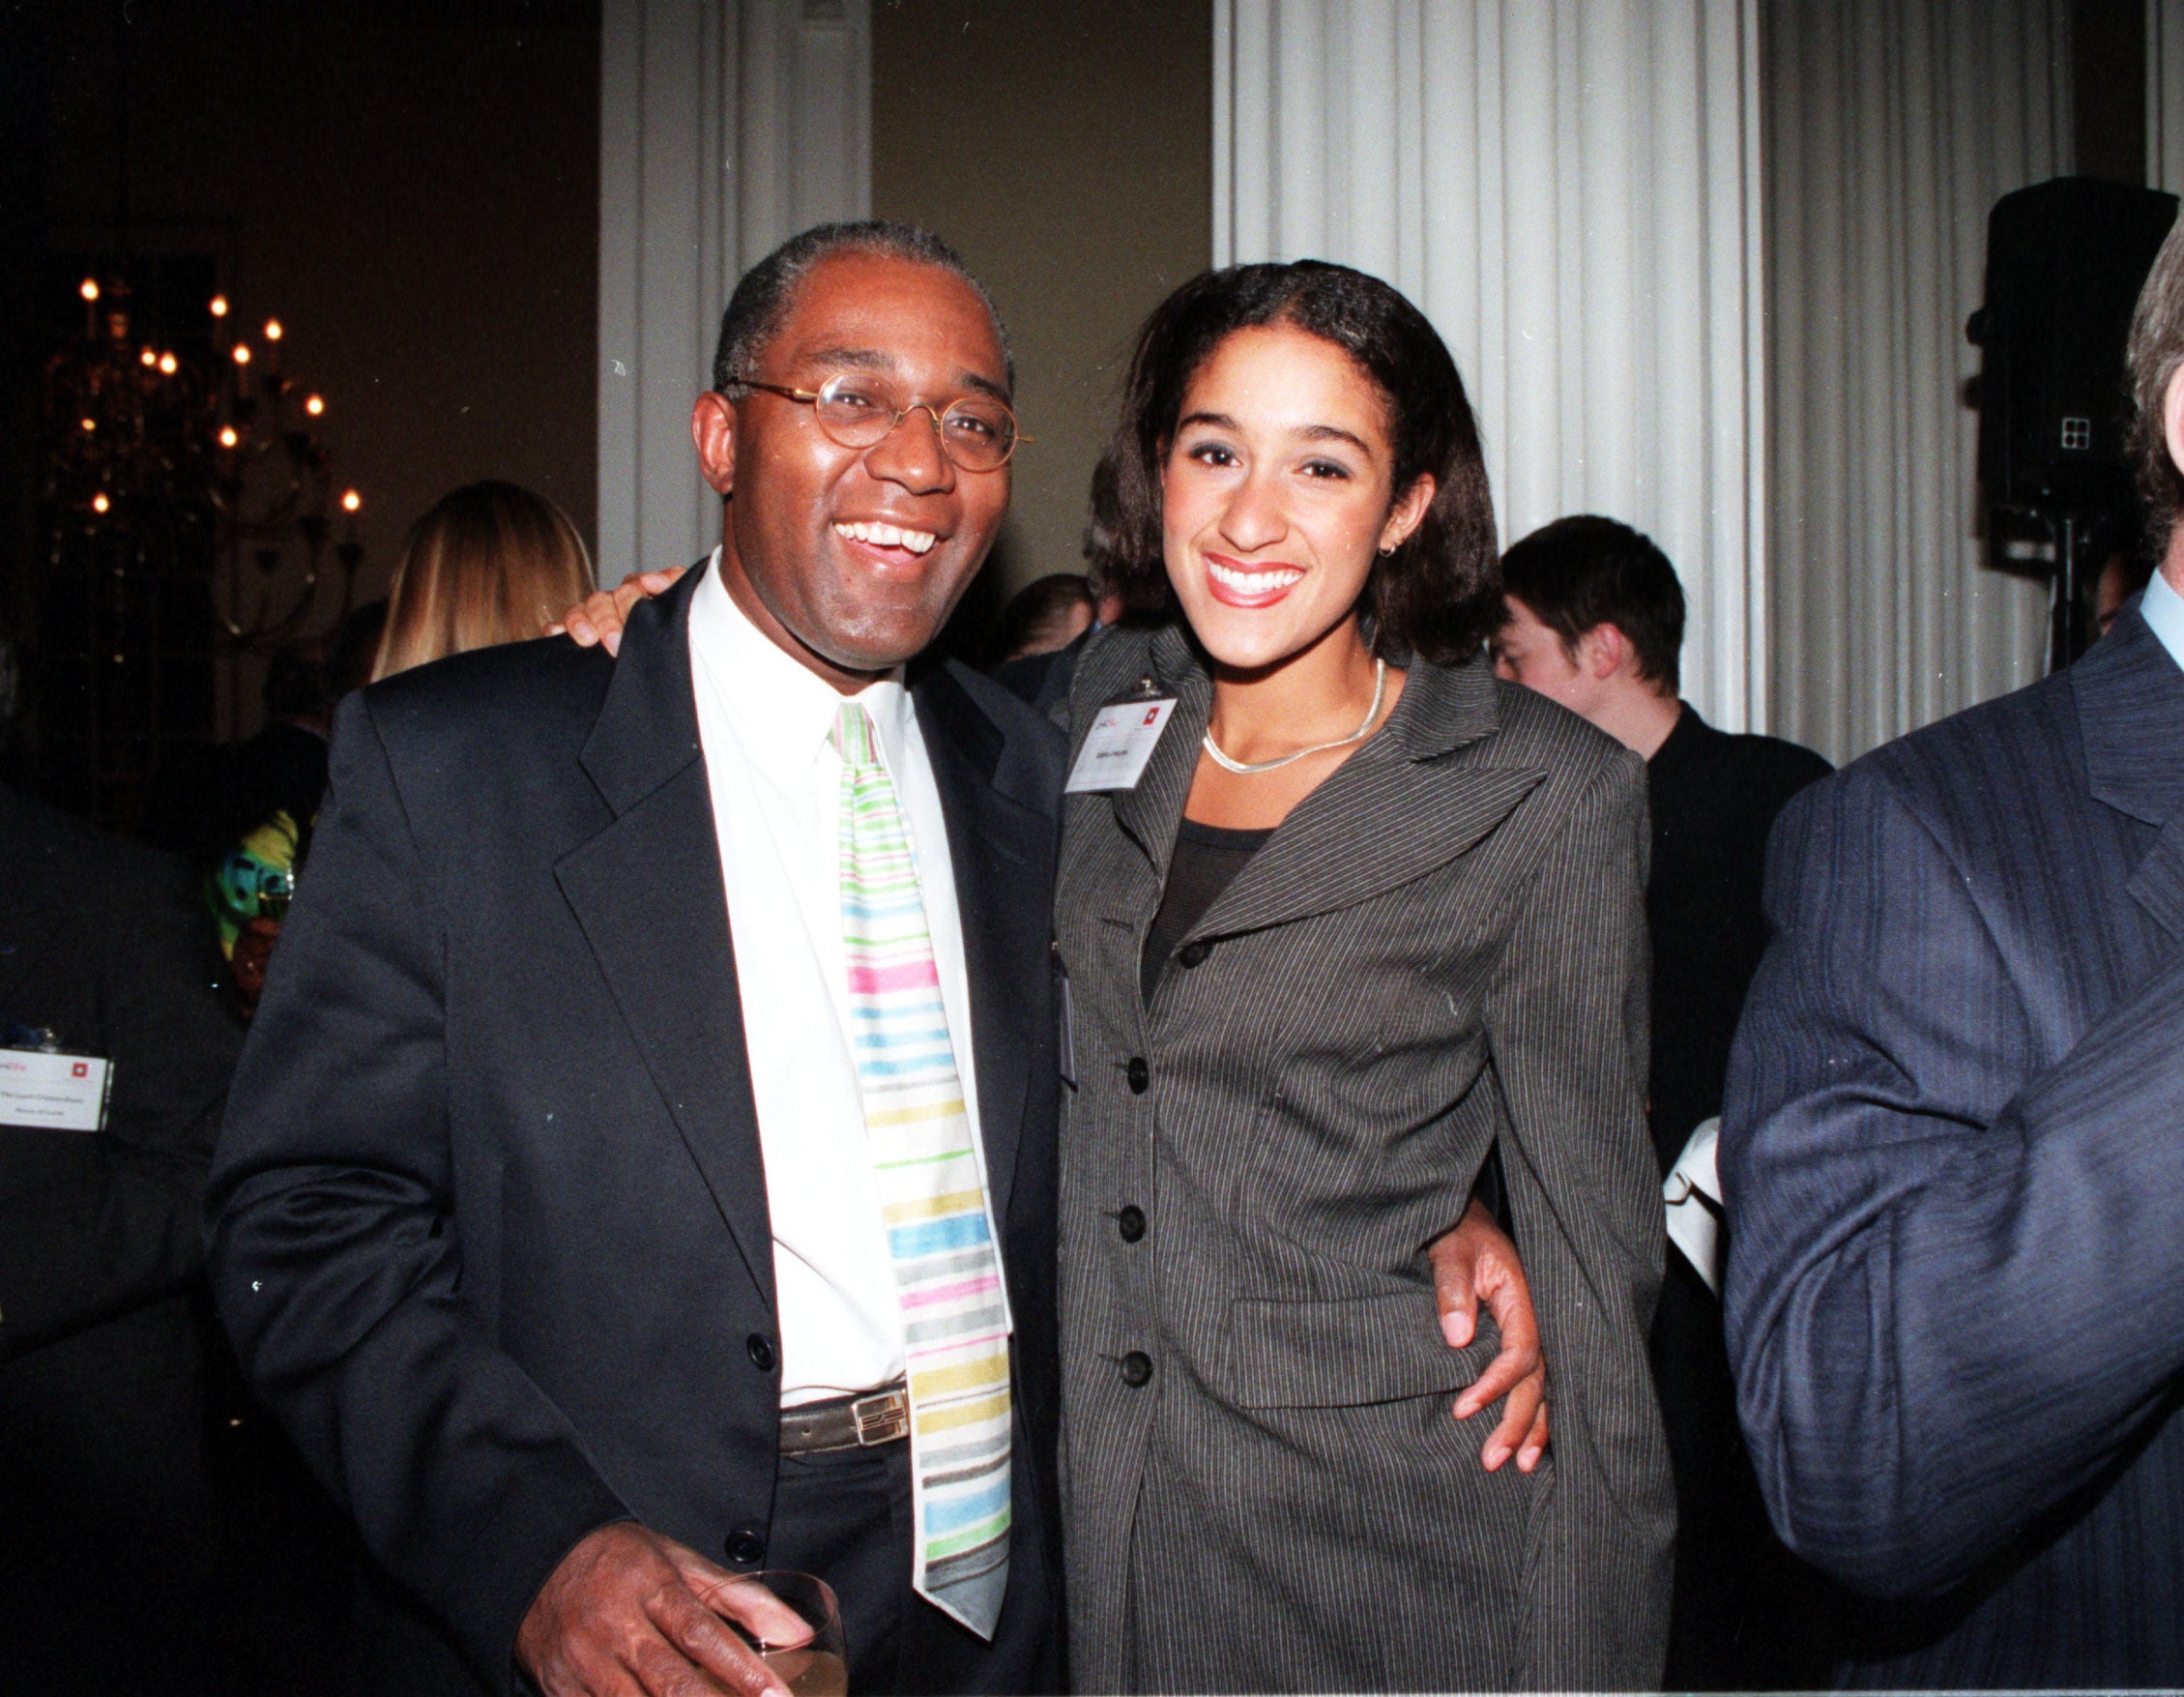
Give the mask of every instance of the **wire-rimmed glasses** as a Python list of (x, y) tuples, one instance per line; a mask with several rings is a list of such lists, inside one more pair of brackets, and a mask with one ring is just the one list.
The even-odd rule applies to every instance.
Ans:
[(813, 407), (818, 424), (831, 440), (846, 448), (868, 450), (887, 438), (913, 411), (925, 410), (934, 420), (943, 453), (960, 469), (977, 473), (996, 471), (1008, 461), (1017, 444), (1034, 440), (1019, 434), (1012, 410), (996, 397), (975, 394), (959, 398), (938, 413), (928, 402), (898, 406), (886, 387), (865, 374), (842, 373), (830, 378), (817, 392), (740, 378), (738, 384)]

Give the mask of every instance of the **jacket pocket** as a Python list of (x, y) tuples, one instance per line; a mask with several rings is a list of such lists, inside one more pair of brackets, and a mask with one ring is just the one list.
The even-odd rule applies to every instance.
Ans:
[(1442, 1340), (1435, 1296), (1428, 1287), (1355, 1299), (1303, 1302), (1238, 1298), (1230, 1305), (1227, 1346), (1221, 1351), (1223, 1394), (1241, 1408), (1353, 1407), (1455, 1392), (1473, 1383), (1499, 1350), (1499, 1331), (1482, 1309), (1472, 1343), (1458, 1351)]

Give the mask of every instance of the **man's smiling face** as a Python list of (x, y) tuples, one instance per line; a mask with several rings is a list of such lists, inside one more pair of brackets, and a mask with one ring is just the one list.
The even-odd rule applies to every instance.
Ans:
[(1009, 377), (997, 328), (983, 300), (963, 278), (940, 266), (851, 249), (821, 260), (798, 282), (780, 324), (742, 377), (813, 393), (844, 371), (866, 378), (897, 407), (919, 406), (879, 443), (865, 450), (842, 446), (821, 429), (811, 405), (757, 390), (732, 402), (702, 396), (692, 425), (708, 481), (728, 495), (723, 540), (723, 581), (746, 613), (783, 648), (842, 689), (851, 690), (914, 657), (933, 640), (982, 562), (1006, 512), (1010, 469), (966, 473), (943, 453), (934, 417), (967, 395), (1006, 395)]

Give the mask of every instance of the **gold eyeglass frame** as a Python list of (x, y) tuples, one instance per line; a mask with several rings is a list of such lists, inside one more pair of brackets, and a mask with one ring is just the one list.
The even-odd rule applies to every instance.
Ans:
[(994, 401), (1008, 417), (1013, 430), (1007, 451), (993, 467), (973, 467), (962, 464), (949, 449), (945, 420), (960, 402), (951, 402), (947, 409), (937, 411), (928, 403), (917, 402), (895, 411), (886, 430), (866, 444), (844, 442), (830, 429), (816, 412), (826, 388), (842, 378), (830, 378), (821, 392), (808, 391), (740, 377), (734, 381), (742, 388), (762, 391), (801, 404), (813, 405), (815, 422), (837, 445), (865, 453), (885, 442), (912, 412), (924, 409), (935, 422), (937, 441), (945, 456), (959, 470), (977, 476), (1005, 468), (1018, 447), (1035, 441), (1021, 431), (1013, 408), (1001, 401)]

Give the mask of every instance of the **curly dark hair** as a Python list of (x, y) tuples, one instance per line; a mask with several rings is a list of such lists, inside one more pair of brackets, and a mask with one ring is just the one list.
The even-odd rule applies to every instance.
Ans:
[(1393, 448), (1392, 496), (1397, 500), (1424, 474), (1436, 479), (1435, 494), (1420, 523), (1393, 553), (1377, 561), (1361, 600), (1376, 655), (1450, 664), (1475, 656), (1500, 623), (1502, 604), (1493, 508), (1475, 418), (1454, 360), (1428, 319), (1398, 291), (1377, 278), (1333, 263), (1304, 260), (1284, 264), (1252, 264), (1205, 273), (1184, 283), (1154, 310), (1140, 334), (1125, 388), (1121, 416), (1110, 453), (1118, 479), (1114, 584), (1134, 616), (1172, 615), (1177, 607), (1163, 559), (1160, 474), (1189, 383), (1224, 338), (1243, 328), (1287, 324), (1343, 348), (1383, 397)]

